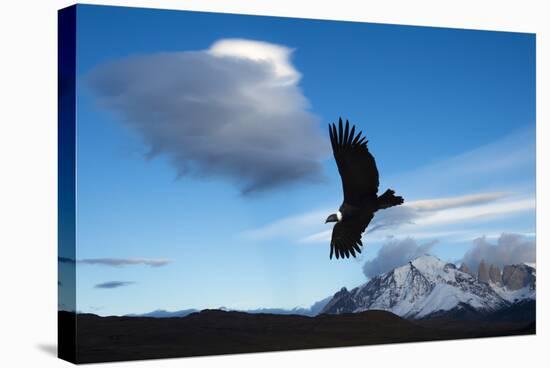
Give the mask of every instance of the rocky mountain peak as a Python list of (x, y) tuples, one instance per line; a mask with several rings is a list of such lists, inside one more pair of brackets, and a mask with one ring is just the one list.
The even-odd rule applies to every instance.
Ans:
[(469, 274), (471, 274), (471, 271), (468, 266), (464, 263), (462, 263), (459, 269), (462, 272)]
[(535, 269), (525, 264), (518, 265), (510, 265), (504, 266), (502, 276), (502, 283), (510, 290), (518, 290), (529, 286), (534, 289), (535, 279)]
[(502, 284), (502, 277), (501, 272), (499, 267), (492, 264), (491, 264), (489, 268), (489, 278), (491, 282), (495, 284), (500, 285)]
[(489, 270), (487, 266), (484, 261), (485, 260), (481, 260), (481, 261), (478, 268), (478, 280), (482, 282), (488, 283), (490, 279), (489, 274)]

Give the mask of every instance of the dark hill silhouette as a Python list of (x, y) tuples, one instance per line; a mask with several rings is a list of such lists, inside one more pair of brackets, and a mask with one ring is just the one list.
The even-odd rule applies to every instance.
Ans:
[[(91, 314), (77, 314), (77, 339), (76, 363), (83, 363), (225, 354), (320, 348), (464, 338), (534, 333), (534, 325), (530, 326), (527, 322), (494, 322), (480, 327), (479, 323), (462, 322), (458, 327), (446, 328), (445, 322), (431, 321), (409, 321), (388, 312), (373, 310), (355, 314), (321, 315), (314, 317), (294, 315), (250, 314), (241, 312), (214, 310), (205, 310), (185, 317), (163, 318), (137, 317), (101, 317)], [(59, 312), (60, 325), (74, 323), (74, 313)]]

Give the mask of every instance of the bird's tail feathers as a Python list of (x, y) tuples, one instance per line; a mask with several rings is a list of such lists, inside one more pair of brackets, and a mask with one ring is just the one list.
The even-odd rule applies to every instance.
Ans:
[(390, 189), (387, 189), (382, 195), (378, 197), (378, 209), (384, 209), (399, 205), (404, 203), (404, 199), (400, 196), (396, 196), (394, 191)]

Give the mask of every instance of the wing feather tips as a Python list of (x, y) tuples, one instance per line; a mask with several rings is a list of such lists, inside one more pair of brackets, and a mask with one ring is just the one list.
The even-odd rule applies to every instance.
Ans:
[(338, 151), (338, 138), (336, 129), (336, 125), (333, 123), (331, 127), (333, 140), (333, 151), (336, 152)]
[(344, 239), (338, 239), (331, 241), (331, 245), (330, 250), (329, 259), (332, 259), (334, 255), (336, 259), (345, 258), (350, 258), (352, 255), (355, 259), (362, 252), (361, 248), (362, 244), (360, 239), (354, 240), (348, 238)]
[(346, 144), (351, 145), (355, 135), (355, 125), (353, 125), (351, 131), (349, 135), (348, 142), (348, 143)]
[(338, 224), (336, 224), (333, 230), (337, 232), (335, 235), (334, 231), (330, 244), (330, 251), (329, 258), (332, 259), (334, 255), (338, 259), (348, 259), (352, 257), (355, 258), (359, 256), (362, 252), (362, 246), (361, 235), (346, 231), (342, 231), (342, 228), (338, 229)]
[(343, 145), (348, 145), (349, 131), (349, 122), (347, 119), (346, 121), (343, 140)]
[(334, 136), (331, 124), (328, 124), (329, 129), (329, 133), (331, 144), (333, 151), (335, 150), (335, 143)]
[(341, 146), (342, 146), (343, 140), (342, 142), (343, 134), (343, 127), (342, 120), (340, 117), (339, 121), (338, 132), (338, 145)]
[(355, 138), (352, 143), (352, 145), (356, 145), (361, 137), (362, 133), (362, 131), (359, 131), (359, 132)]
[(329, 134), (331, 141), (332, 147), (334, 152), (340, 151), (346, 147), (351, 146), (350, 148), (355, 148), (357, 145), (365, 147), (368, 141), (361, 130), (355, 135), (356, 130), (356, 126), (349, 123), (349, 120), (346, 120), (345, 126), (340, 116), (338, 124), (334, 123), (329, 123)]

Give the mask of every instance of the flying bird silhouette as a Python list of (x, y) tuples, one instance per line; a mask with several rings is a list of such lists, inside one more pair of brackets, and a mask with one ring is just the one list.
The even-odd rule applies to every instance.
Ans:
[(350, 128), (347, 119), (344, 129), (341, 117), (338, 126), (338, 131), (335, 124), (329, 124), (329, 133), (334, 156), (342, 182), (344, 199), (337, 213), (329, 215), (325, 223), (336, 222), (333, 228), (330, 246), (330, 260), (335, 253), (337, 259), (341, 257), (349, 258), (350, 254), (356, 258), (356, 253), (360, 253), (362, 244), (361, 237), (372, 219), (376, 211), (398, 205), (404, 202), (403, 198), (395, 195), (394, 191), (390, 189), (386, 190), (382, 195), (378, 197), (379, 177), (378, 170), (374, 158), (367, 148), (368, 139), (361, 137), (362, 131), (355, 135), (355, 125)]

